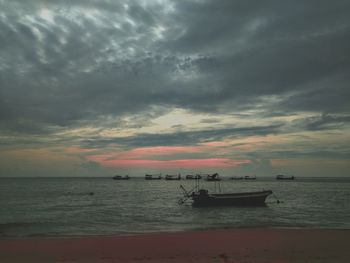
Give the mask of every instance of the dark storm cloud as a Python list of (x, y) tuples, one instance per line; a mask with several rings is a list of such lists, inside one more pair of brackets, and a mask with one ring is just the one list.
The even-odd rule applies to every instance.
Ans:
[(293, 124), (302, 128), (303, 129), (311, 131), (326, 130), (338, 129), (342, 128), (346, 126), (350, 126), (350, 115), (345, 116), (329, 115), (323, 115), (319, 116), (315, 116), (297, 120), (294, 121)]
[[(20, 1), (1, 1), (0, 22), (0, 115), (2, 132), (44, 133), (68, 127), (74, 127), (98, 120), (135, 114), (146, 115), (158, 106), (165, 108), (180, 107), (196, 111), (217, 112), (235, 112), (256, 109), (268, 115), (282, 115), (297, 111), (313, 111), (321, 113), (348, 113), (350, 57), (348, 50), (350, 43), (349, 1), (282, 1), (175, 1), (171, 2), (151, 1), (43, 1), (32, 1), (24, 3)], [(144, 143), (143, 139), (153, 141), (159, 136), (159, 144), (176, 144), (181, 138), (174, 134), (172, 139), (157, 135), (126, 142), (131, 144)], [(266, 96), (278, 96), (278, 102), (264, 100)], [(204, 132), (203, 136), (219, 136)]]
[[(312, 1), (292, 3), (273, 1), (255, 3), (244, 1), (223, 1), (218, 4), (212, 0), (203, 4), (199, 2), (188, 2), (179, 4), (179, 8), (184, 14), (183, 25), (189, 25), (186, 32), (174, 41), (164, 43), (171, 48), (187, 54), (204, 52), (212, 55), (212, 68), (207, 62), (205, 69), (213, 79), (212, 86), (220, 86), (218, 94), (221, 98), (221, 102), (232, 101), (241, 106), (253, 107), (259, 100), (259, 96), (274, 95), (282, 95), (289, 92), (304, 93), (306, 88), (311, 93), (316, 93), (318, 89), (317, 84), (322, 80), (327, 80), (332, 85), (325, 88), (337, 102), (337, 108), (332, 106), (329, 110), (344, 110), (348, 103), (344, 99), (344, 93), (349, 95), (344, 86), (350, 82), (341, 75), (350, 73), (350, 57), (347, 48), (350, 44), (350, 24), (348, 18), (350, 5), (344, 1), (339, 1), (330, 7), (328, 2)], [(298, 111), (299, 107), (319, 111), (321, 104), (325, 106), (323, 110), (327, 111), (329, 102), (328, 95), (323, 92), (318, 98), (315, 105), (307, 101), (295, 103), (297, 107), (288, 109)]]

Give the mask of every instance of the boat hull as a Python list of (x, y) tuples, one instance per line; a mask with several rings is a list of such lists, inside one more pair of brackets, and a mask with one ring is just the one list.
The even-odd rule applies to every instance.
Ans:
[(281, 175), (277, 175), (276, 178), (278, 180), (293, 180), (296, 178), (293, 176), (287, 176)]
[(262, 191), (260, 192), (241, 193), (235, 194), (215, 194), (211, 195), (207, 194), (207, 195), (196, 194), (192, 195), (193, 206), (197, 207), (216, 206), (266, 206), (265, 200), (273, 191)]
[(221, 181), (221, 179), (220, 178), (216, 178), (212, 179), (207, 178), (206, 181), (210, 182), (217, 181)]
[(203, 178), (199, 175), (186, 175), (186, 180), (198, 180)]
[(114, 175), (113, 180), (128, 180), (131, 178), (128, 176), (115, 176)]

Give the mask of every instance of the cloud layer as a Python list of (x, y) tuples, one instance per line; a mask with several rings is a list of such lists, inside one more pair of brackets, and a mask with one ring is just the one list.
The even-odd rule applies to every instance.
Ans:
[[(289, 145), (285, 152), (286, 157), (303, 156), (305, 151), (315, 153), (325, 144), (317, 139), (331, 132), (337, 137), (336, 147), (327, 146), (328, 155), (349, 158), (349, 132), (350, 106), (350, 56), (348, 50), (350, 43), (350, 4), (346, 1), (309, 1), (305, 2), (279, 1), (181, 1), (156, 0), (152, 1), (33, 1), (1, 1), (0, 23), (0, 144), (8, 149), (56, 147), (62, 149), (72, 146), (114, 153), (116, 147), (123, 150), (144, 147), (179, 146), (196, 146), (202, 143), (249, 138), (256, 136), (299, 136), (305, 140), (314, 140), (309, 149), (301, 151)], [(274, 154), (265, 150), (259, 153), (242, 151), (242, 160), (250, 156), (251, 161), (273, 158)], [(178, 110), (187, 112), (180, 120)], [(279, 152), (271, 146), (271, 152)]]

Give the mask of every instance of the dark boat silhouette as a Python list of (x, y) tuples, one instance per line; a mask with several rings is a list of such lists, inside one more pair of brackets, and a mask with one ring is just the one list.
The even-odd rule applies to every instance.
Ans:
[(129, 180), (130, 179), (129, 175), (121, 176), (123, 175), (116, 175), (112, 177), (114, 178), (112, 179), (117, 180)]
[(156, 174), (154, 175), (150, 174), (146, 174), (145, 176), (145, 180), (160, 180), (162, 179), (162, 175), (160, 174)]
[(242, 176), (233, 176), (229, 179), (234, 180), (242, 180), (245, 178)]
[(244, 177), (244, 180), (256, 180), (256, 176), (255, 175), (253, 176), (248, 176), (248, 175)]
[(276, 179), (279, 180), (293, 180), (296, 178), (293, 176), (287, 176), (279, 174), (279, 175), (276, 176)]
[(215, 174), (208, 174), (206, 178), (206, 181), (221, 181), (221, 178), (220, 178), (218, 173), (213, 173)]
[(189, 180), (193, 180), (200, 179), (203, 177), (199, 174), (195, 174), (197, 175), (188, 174), (190, 175), (186, 175), (186, 179)]
[(181, 175), (179, 174), (175, 175), (171, 175), (167, 174), (165, 177), (165, 180), (181, 180)]
[(221, 194), (209, 194), (208, 190), (200, 189), (200, 190), (191, 194), (191, 197), (193, 201), (193, 206), (265, 206), (265, 200), (272, 192), (271, 190), (252, 192), (233, 193)]
[(266, 206), (265, 200), (268, 196), (272, 194), (272, 190), (268, 190), (249, 192), (227, 193), (214, 194), (210, 194), (207, 189), (200, 189), (195, 191), (191, 193), (187, 192), (183, 186), (180, 186), (184, 193), (184, 199), (179, 200), (179, 203), (183, 203), (187, 199), (191, 198), (193, 202), (192, 205), (196, 207), (217, 206)]

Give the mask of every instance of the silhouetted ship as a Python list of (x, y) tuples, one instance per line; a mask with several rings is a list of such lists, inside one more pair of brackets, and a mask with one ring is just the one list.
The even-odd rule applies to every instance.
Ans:
[(242, 176), (233, 176), (229, 179), (234, 180), (242, 180), (245, 178)]
[(161, 174), (154, 175), (150, 174), (146, 174), (145, 176), (145, 180), (161, 180), (162, 178)]
[(272, 194), (272, 190), (267, 190), (251, 192), (231, 193), (209, 194), (208, 190), (204, 189), (200, 189), (196, 185), (196, 190), (191, 193), (189, 192), (181, 185), (180, 187), (184, 192), (184, 198), (179, 200), (180, 204), (185, 202), (187, 199), (191, 198), (193, 202), (192, 205), (196, 207), (217, 206), (266, 206), (265, 200), (268, 196)]
[(129, 180), (130, 179), (129, 175), (122, 176), (120, 175), (116, 175), (112, 178), (115, 180)]
[(282, 174), (276, 176), (277, 181), (278, 180), (293, 180), (296, 178), (293, 176), (289, 176), (281, 175)]
[(245, 175), (244, 180), (256, 180), (256, 176), (246, 176)]
[(189, 180), (202, 179), (202, 176), (199, 174), (194, 175), (188, 174), (190, 175), (186, 175), (186, 179)]
[(218, 173), (213, 173), (215, 174), (208, 174), (206, 178), (206, 181), (221, 181), (221, 178), (220, 178)]
[(167, 174), (165, 177), (165, 180), (181, 180), (181, 175), (180, 174), (176, 175), (171, 175)]

